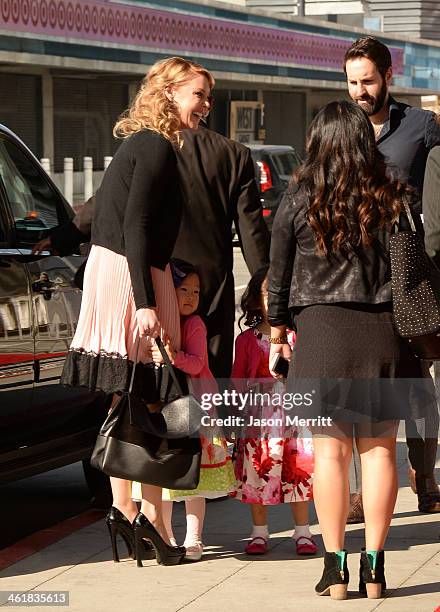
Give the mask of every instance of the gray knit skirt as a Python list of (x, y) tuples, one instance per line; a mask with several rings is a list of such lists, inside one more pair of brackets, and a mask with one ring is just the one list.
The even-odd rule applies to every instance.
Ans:
[(335, 421), (345, 421), (353, 423), (376, 423), (390, 420), (411, 419), (422, 420), (437, 408), (434, 386), (431, 378), (422, 364), (411, 352), (405, 341), (398, 336), (393, 326), (391, 304), (375, 306), (351, 303), (346, 305), (336, 304), (307, 306), (294, 314), (294, 322), (297, 332), (297, 340), (293, 351), (286, 389), (289, 393), (311, 394), (306, 396), (308, 401), (298, 402), (292, 411), (301, 418), (330, 417)]

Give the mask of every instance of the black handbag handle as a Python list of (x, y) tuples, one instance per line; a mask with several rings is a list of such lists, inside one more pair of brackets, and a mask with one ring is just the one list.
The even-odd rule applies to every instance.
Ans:
[(173, 380), (175, 384), (177, 391), (180, 396), (183, 396), (184, 394), (177, 377), (173, 366), (166, 351), (162, 341), (159, 336), (154, 339), (159, 349), (165, 364), (166, 365)]
[[(407, 198), (408, 197), (404, 196), (403, 201), (404, 206), (406, 215), (408, 219), (412, 232), (417, 233), (417, 231)], [(429, 265), (433, 270), (440, 272), (439, 266), (435, 262), (425, 251), (425, 255)], [(394, 226), (396, 234), (398, 231), (398, 222)]]
[(132, 390), (134, 382), (135, 372), (138, 359), (139, 347), (140, 343), (140, 339), (139, 337), (137, 343), (136, 348), (136, 352), (135, 357), (133, 362), (133, 366), (131, 375), (130, 380), (128, 391), (129, 396), (132, 392)]

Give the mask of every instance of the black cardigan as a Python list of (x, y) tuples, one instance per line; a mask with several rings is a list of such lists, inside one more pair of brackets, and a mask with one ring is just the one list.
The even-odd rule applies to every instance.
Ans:
[(127, 257), (136, 309), (156, 306), (150, 266), (156, 267), (163, 270), (169, 261), (174, 247), (181, 220), (181, 199), (179, 189), (175, 151), (169, 141), (151, 130), (143, 130), (123, 141), (105, 174), (101, 186), (96, 195), (96, 203), (93, 220), (91, 242), (95, 245), (101, 246)]

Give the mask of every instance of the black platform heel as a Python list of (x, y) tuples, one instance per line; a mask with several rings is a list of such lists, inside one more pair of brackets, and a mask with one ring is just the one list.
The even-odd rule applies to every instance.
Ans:
[(364, 547), (361, 550), (359, 577), (359, 590), (360, 594), (365, 595), (369, 598), (373, 599), (377, 599), (382, 597), (386, 588), (386, 582), (384, 572), (384, 551), (366, 551)]
[(156, 559), (159, 564), (168, 566), (180, 564), (184, 557), (186, 551), (183, 546), (174, 547), (165, 543), (161, 536), (143, 513), (139, 512), (133, 523), (135, 539), (136, 558), (138, 567), (142, 567), (142, 547), (143, 537), (152, 542), (156, 555)]
[(338, 552), (326, 552), (324, 558), (324, 567), (323, 574), (321, 579), (314, 589), (319, 596), (330, 595), (332, 599), (341, 600), (347, 599), (347, 593), (349, 578), (349, 573), (347, 563), (347, 551), (343, 550)]
[[(128, 554), (133, 560), (136, 559), (135, 542), (133, 526), (123, 513), (119, 511), (116, 507), (112, 506), (105, 519), (109, 531), (112, 547), (113, 558), (114, 562), (119, 562), (119, 558), (117, 544), (117, 535), (119, 534), (125, 542)], [(155, 558), (155, 553), (153, 548), (150, 543), (144, 541), (141, 542), (141, 558), (146, 560)]]

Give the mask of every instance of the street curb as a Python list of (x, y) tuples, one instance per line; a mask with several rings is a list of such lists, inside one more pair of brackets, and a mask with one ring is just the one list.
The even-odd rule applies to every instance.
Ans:
[(14, 544), (0, 551), (0, 571), (40, 551), (64, 538), (78, 530), (83, 528), (100, 520), (105, 516), (105, 512), (98, 510), (87, 510), (87, 511), (23, 538)]

